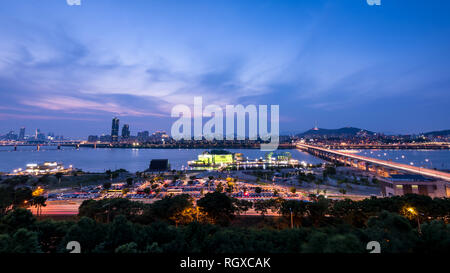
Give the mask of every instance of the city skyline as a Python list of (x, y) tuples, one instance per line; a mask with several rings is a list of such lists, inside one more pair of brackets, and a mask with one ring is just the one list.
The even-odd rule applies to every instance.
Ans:
[(322, 1), (248, 1), (199, 1), (184, 3), (169, 1), (138, 1), (132, 4), (114, 1), (85, 1), (79, 6), (69, 6), (63, 1), (46, 2), (6, 1), (0, 15), (0, 23), (5, 26), (0, 33), (0, 82), (0, 135), (13, 130), (18, 134), (21, 127), (51, 132), (74, 138), (84, 138), (88, 135), (110, 134), (110, 119), (116, 115), (123, 123), (129, 124), (132, 135), (142, 131), (170, 130), (170, 126), (177, 119), (170, 118), (170, 109), (178, 103), (192, 103), (194, 95), (202, 96), (207, 104), (280, 104), (280, 132), (302, 132), (314, 127), (316, 121), (321, 128), (338, 128), (350, 126), (391, 134), (411, 134), (448, 129), (450, 122), (448, 103), (450, 99), (449, 53), (450, 21), (447, 17), (450, 4), (408, 1), (408, 5), (386, 2), (379, 6), (370, 6), (364, 1)]
[[(41, 132), (40, 128), (32, 129), (31, 127), (31, 133), (27, 135), (26, 127), (21, 127), (16, 135), (14, 128), (5, 134), (0, 133), (0, 139), (7, 140), (21, 141), (26, 140), (78, 140), (87, 140), (90, 142), (104, 141), (105, 142), (117, 142), (135, 139), (146, 139), (152, 135), (157, 135), (161, 134), (168, 138), (173, 137), (164, 130), (159, 129), (152, 131), (148, 129), (138, 130), (132, 130), (130, 124), (124, 123), (122, 126), (118, 117), (113, 117), (111, 127), (109, 128), (110, 134), (106, 131), (99, 134), (91, 134), (89, 133), (78, 138), (74, 138), (56, 134), (52, 131), (48, 132)], [(385, 134), (382, 132), (372, 132), (362, 128), (349, 127), (335, 128), (319, 128), (316, 123), (314, 127), (306, 131), (286, 132), (280, 132), (280, 136), (289, 137), (299, 136), (303, 138), (309, 135), (310, 132), (322, 130), (327, 131), (333, 135), (338, 134), (343, 134), (343, 130), (348, 129), (347, 134), (352, 134), (351, 131), (360, 130), (361, 136), (381, 136)], [(411, 136), (419, 137), (423, 134), (434, 134), (439, 133), (442, 135), (448, 135), (448, 130), (437, 130), (439, 131), (427, 132), (421, 132), (417, 134), (386, 134), (386, 136), (402, 136), (406, 137)], [(224, 139), (227, 138), (225, 132), (223, 135)], [(246, 130), (248, 130), (248, 124), (246, 124)]]

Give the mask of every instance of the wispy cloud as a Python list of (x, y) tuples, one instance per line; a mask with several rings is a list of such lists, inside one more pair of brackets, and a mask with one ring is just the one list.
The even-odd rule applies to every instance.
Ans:
[(67, 120), (88, 121), (101, 121), (101, 119), (93, 118), (76, 117), (72, 116), (67, 116), (47, 115), (30, 115), (18, 114), (0, 113), (0, 120), (14, 119), (29, 120)]
[(76, 112), (79, 110), (90, 110), (94, 112), (101, 111), (114, 114), (121, 116), (150, 116), (163, 117), (167, 115), (145, 111), (141, 111), (121, 106), (115, 103), (111, 103), (109, 102), (103, 103), (82, 99), (71, 97), (45, 97), (40, 99), (32, 100), (25, 100), (21, 101), (22, 104), (46, 109), (48, 110), (59, 111)]
[[(450, 22), (444, 8), (432, 12), (434, 17), (416, 21), (414, 16), (425, 16), (423, 9), (433, 9), (431, 4), (426, 7), (401, 7), (401, 12), (409, 25), (392, 25), (398, 18), (399, 11), (395, 5), (383, 7), (384, 12), (376, 13), (366, 5), (317, 0), (307, 4), (296, 1), (281, 4), (276, 1), (256, 4), (252, 1), (237, 4), (233, 1), (217, 4), (215, 0), (185, 4), (179, 2), (176, 9), (165, 1), (131, 3), (119, 1), (106, 5), (100, 1), (75, 9), (44, 3), (29, 8), (27, 1), (8, 1), (0, 12), (0, 99), (3, 120), (10, 118), (46, 119), (53, 115), (58, 119), (65, 116), (103, 116), (120, 115), (143, 123), (158, 122), (162, 116), (160, 127), (167, 122), (172, 106), (179, 104), (193, 104), (193, 96), (202, 96), (204, 104), (280, 104), (280, 111), (289, 118), (283, 120), (288, 126), (310, 126), (309, 115), (320, 115), (325, 112), (323, 119), (340, 125), (341, 119), (368, 120), (363, 117), (369, 113), (352, 113), (356, 107), (379, 101), (372, 111), (382, 115), (383, 99), (401, 100), (406, 97), (430, 98), (428, 103), (446, 112), (442, 97), (447, 97), (449, 85), (448, 27)], [(440, 23), (433, 26), (421, 23), (439, 17)], [(440, 120), (448, 119), (448, 115), (439, 115)]]

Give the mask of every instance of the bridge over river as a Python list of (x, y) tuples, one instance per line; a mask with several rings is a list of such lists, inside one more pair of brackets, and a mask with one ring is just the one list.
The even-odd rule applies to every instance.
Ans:
[(400, 171), (415, 174), (419, 174), (424, 176), (446, 181), (450, 181), (450, 173), (443, 172), (426, 168), (419, 167), (383, 160), (363, 156), (329, 149), (301, 143), (297, 143), (296, 146), (299, 149), (307, 152), (318, 157), (326, 159), (330, 161), (368, 170), (373, 167), (377, 171), (382, 171), (386, 169)]

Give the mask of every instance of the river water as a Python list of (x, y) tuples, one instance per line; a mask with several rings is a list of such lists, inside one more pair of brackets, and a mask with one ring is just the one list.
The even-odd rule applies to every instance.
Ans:
[(361, 150), (357, 153), (360, 155), (371, 157), (384, 160), (389, 160), (400, 163), (407, 164), (419, 167), (442, 170), (450, 170), (450, 150)]
[[(46, 161), (54, 161), (61, 162), (66, 167), (72, 165), (76, 168), (91, 172), (103, 172), (108, 169), (113, 170), (121, 168), (125, 169), (131, 172), (142, 171), (148, 168), (151, 159), (168, 159), (172, 169), (179, 170), (187, 166), (188, 161), (197, 159), (197, 156), (208, 149), (120, 149), (100, 148), (102, 149), (84, 148), (76, 149), (72, 147), (63, 147), (59, 150), (54, 146), (42, 146), (38, 152), (36, 147), (28, 146), (19, 146), (15, 152), (14, 147), (6, 146), (0, 146), (0, 172), (10, 172), (15, 169), (20, 168), (25, 168), (26, 164), (31, 163), (42, 163)], [(278, 150), (278, 152), (290, 152), (295, 159), (309, 163), (315, 164), (323, 162), (323, 161), (308, 154), (294, 149)], [(226, 149), (234, 153), (243, 153), (244, 157), (251, 159), (264, 157), (266, 153), (256, 149)]]
[[(55, 161), (63, 163), (67, 168), (70, 164), (77, 168), (91, 172), (103, 172), (109, 169), (113, 170), (122, 168), (132, 172), (142, 171), (148, 168), (151, 159), (168, 159), (173, 169), (181, 169), (187, 166), (187, 161), (193, 160), (207, 149), (113, 149), (105, 148), (100, 149), (84, 148), (76, 149), (72, 147), (63, 147), (59, 150), (54, 146), (42, 146), (39, 152), (36, 147), (28, 146), (19, 146), (15, 152), (14, 147), (8, 146), (0, 146), (0, 172), (10, 172), (15, 169), (20, 168), (25, 168), (26, 164), (31, 163), (42, 163), (45, 161)], [(442, 170), (446, 170), (450, 169), (450, 150), (360, 150), (357, 154), (381, 159), (418, 166)], [(277, 152), (290, 152), (295, 159), (309, 163), (315, 164), (323, 162), (323, 161), (309, 154), (293, 149), (281, 150)], [(256, 149), (226, 149), (234, 153), (238, 152), (243, 154), (250, 159), (264, 157), (266, 153)]]

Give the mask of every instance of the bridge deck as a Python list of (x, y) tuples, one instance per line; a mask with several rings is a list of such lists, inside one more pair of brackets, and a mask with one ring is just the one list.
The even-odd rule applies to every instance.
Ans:
[(422, 175), (426, 176), (440, 179), (450, 181), (450, 174), (445, 172), (438, 171), (426, 168), (417, 167), (395, 162), (377, 159), (369, 157), (347, 153), (345, 152), (332, 150), (320, 147), (304, 144), (297, 144), (297, 147), (301, 149), (307, 149), (316, 150), (336, 155), (342, 156), (348, 158), (370, 163), (381, 166), (387, 167), (389, 168)]

